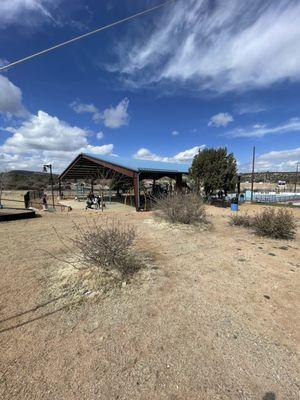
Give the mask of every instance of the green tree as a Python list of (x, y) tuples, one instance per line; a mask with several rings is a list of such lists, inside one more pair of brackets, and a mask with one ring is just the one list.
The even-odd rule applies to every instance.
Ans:
[(199, 193), (203, 187), (206, 198), (207, 198), (215, 192), (221, 189), (226, 195), (228, 191), (234, 190), (237, 180), (237, 165), (233, 153), (227, 153), (227, 148), (211, 148), (209, 149), (205, 149), (199, 153), (194, 157), (190, 171), (191, 176), (195, 183), (196, 188)]

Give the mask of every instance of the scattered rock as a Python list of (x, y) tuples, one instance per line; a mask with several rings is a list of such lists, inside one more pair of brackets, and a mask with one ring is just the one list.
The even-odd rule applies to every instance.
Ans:
[(271, 256), (276, 256), (276, 254), (270, 252), (270, 253), (267, 254)]
[(288, 247), (286, 246), (280, 246), (279, 249), (284, 250), (288, 250)]
[(269, 299), (270, 299), (270, 296), (268, 295), (264, 295), (264, 298)]

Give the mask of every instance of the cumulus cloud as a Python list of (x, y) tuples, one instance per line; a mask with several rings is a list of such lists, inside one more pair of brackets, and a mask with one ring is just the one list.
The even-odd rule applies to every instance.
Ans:
[[(278, 151), (271, 151), (260, 155), (256, 158), (255, 167), (256, 171), (295, 171), (297, 162), (300, 162), (300, 147), (291, 149)], [(251, 164), (244, 164), (239, 168), (242, 172), (245, 171), (249, 172), (251, 169)]]
[(54, 116), (52, 116), (43, 111), (39, 111), (36, 115), (32, 115), (27, 119), (18, 127), (7, 127), (2, 129), (11, 134), (0, 147), (0, 168), (4, 169), (15, 168), (38, 169), (45, 162), (51, 161), (57, 170), (64, 167), (79, 153), (84, 152), (96, 154), (111, 154), (113, 150), (113, 144), (108, 144), (101, 146), (93, 146), (88, 142), (88, 138), (91, 132), (85, 130), (76, 126), (72, 126)]
[(179, 131), (175, 130), (174, 130), (170, 133), (174, 136), (178, 136), (179, 135)]
[(75, 101), (70, 104), (71, 108), (78, 114), (86, 113), (90, 113), (94, 122), (103, 122), (104, 125), (109, 128), (114, 129), (118, 128), (125, 125), (128, 125), (129, 121), (129, 112), (128, 114), (129, 100), (125, 98), (115, 107), (112, 106), (108, 108), (101, 112), (94, 104), (88, 104), (82, 103)]
[(14, 116), (21, 117), (26, 116), (27, 112), (25, 108), (22, 103), (22, 94), (21, 89), (14, 85), (9, 79), (2, 75), (0, 75), (0, 113), (8, 117)]
[(190, 149), (188, 149), (178, 153), (175, 155), (171, 157), (161, 156), (151, 152), (151, 151), (146, 148), (141, 148), (134, 154), (134, 158), (137, 159), (149, 160), (156, 161), (166, 162), (177, 163), (189, 163), (194, 157), (197, 154), (207, 146), (204, 145), (200, 145), (202, 146), (196, 146)]
[(218, 113), (210, 118), (210, 121), (208, 122), (208, 126), (219, 127), (224, 127), (234, 120), (231, 114), (227, 113)]
[(53, 1), (45, 0), (0, 0), (0, 30), (11, 24), (33, 25), (40, 24), (42, 20), (54, 21), (49, 9), (53, 3), (59, 3), (61, 0), (51, 0)]
[(248, 129), (240, 128), (235, 129), (224, 134), (228, 137), (262, 137), (267, 135), (276, 134), (282, 134), (296, 132), (300, 132), (300, 118), (293, 118), (288, 121), (282, 124), (276, 126), (270, 127), (260, 124), (256, 124), (252, 129), (252, 127)]
[(105, 126), (112, 129), (118, 128), (124, 125), (128, 125), (129, 119), (129, 115), (127, 111), (129, 104), (129, 99), (125, 98), (115, 107), (110, 107), (104, 110), (102, 114), (101, 115), (101, 119), (102, 119)]
[(200, 0), (180, 0), (166, 8), (164, 13), (137, 35), (133, 32), (127, 43), (119, 50), (119, 63), (116, 68), (123, 74), (124, 80), (132, 82), (135, 87), (151, 85), (157, 83), (176, 82), (176, 85), (191, 85), (192, 89), (207, 89), (222, 93), (233, 90), (244, 90), (265, 87), (282, 80), (300, 80), (300, 2), (293, 0), (260, 0), (244, 1), (236, 0), (220, 1)]

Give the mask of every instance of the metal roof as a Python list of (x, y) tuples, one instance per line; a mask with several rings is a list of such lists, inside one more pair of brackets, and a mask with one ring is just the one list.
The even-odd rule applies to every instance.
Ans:
[(117, 156), (106, 156), (88, 153), (83, 154), (83, 156), (89, 156), (89, 157), (108, 162), (115, 165), (137, 172), (149, 171), (158, 172), (181, 173), (188, 174), (190, 166), (186, 164), (174, 163), (158, 161), (147, 160), (133, 159), (128, 159)]

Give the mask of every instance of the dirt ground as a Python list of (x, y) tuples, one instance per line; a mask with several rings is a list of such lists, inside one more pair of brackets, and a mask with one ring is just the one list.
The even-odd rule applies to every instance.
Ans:
[[(294, 211), (298, 221), (298, 232), (295, 242), (279, 241), (256, 237), (247, 229), (228, 226), (229, 210), (209, 207), (208, 212), (213, 226), (205, 229), (169, 226), (156, 220), (151, 213), (114, 212), (110, 213), (76, 210), (60, 213), (45, 213), (40, 217), (31, 220), (0, 223), (0, 398), (25, 400), (144, 399), (190, 400), (195, 399), (263, 399), (268, 400), (299, 399), (299, 338), (300, 210)], [(84, 224), (86, 216), (89, 220), (107, 217), (132, 223), (138, 229), (138, 247), (149, 255), (148, 265), (130, 283), (95, 296), (91, 288), (73, 283), (77, 270), (51, 256), (45, 250), (62, 258), (69, 255), (61, 240), (53, 233), (53, 226), (63, 235), (72, 235), (72, 221)], [(262, 206), (243, 206), (244, 210), (254, 208), (260, 210)]]

